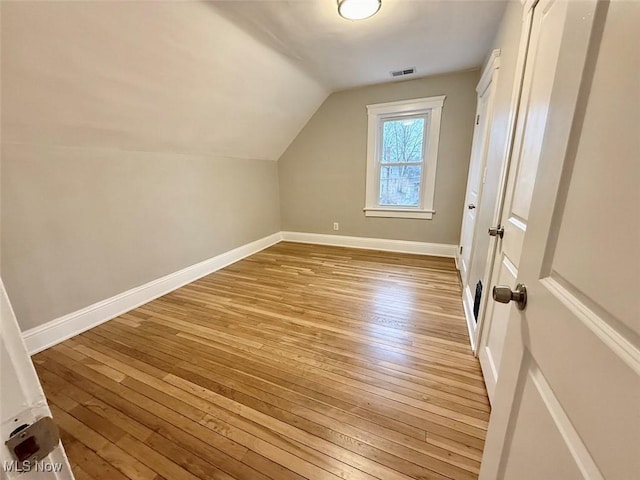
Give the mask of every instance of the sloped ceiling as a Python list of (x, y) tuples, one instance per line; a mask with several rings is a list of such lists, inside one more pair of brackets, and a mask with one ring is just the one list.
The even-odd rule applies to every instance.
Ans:
[(391, 80), (389, 70), (417, 66), (417, 77), (480, 66), (505, 6), (503, 1), (383, 0), (382, 10), (373, 18), (355, 23), (338, 17), (335, 0), (194, 1), (104, 1), (3, 1), (2, 28), (2, 142), (9, 142), (148, 151), (199, 153), (230, 157), (277, 160), (331, 90)]
[(374, 16), (365, 20), (352, 22), (338, 16), (336, 0), (233, 0), (211, 2), (215, 9), (263, 42), (292, 59), (333, 90), (392, 80), (390, 71), (413, 67), (417, 68), (416, 77), (480, 67), (486, 55), (506, 5), (506, 0), (382, 0), (382, 9)]
[(57, 2), (3, 1), (2, 22), (2, 142), (7, 142), (146, 151), (201, 153), (231, 157), (276, 160), (328, 94), (328, 89), (288, 59), (230, 22), (208, 4), (197, 2), (117, 2), (73, 1)]

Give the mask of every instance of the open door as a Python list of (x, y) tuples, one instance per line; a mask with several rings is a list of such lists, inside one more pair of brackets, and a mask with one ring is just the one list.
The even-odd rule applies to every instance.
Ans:
[(4, 479), (39, 480), (43, 479), (73, 480), (73, 475), (64, 450), (58, 436), (57, 429), (51, 419), (51, 413), (31, 360), (29, 356), (3, 284), (0, 279), (0, 313), (1, 317), (0, 346), (0, 413), (2, 442), (0, 446), (0, 477)]
[[(614, 0), (610, 2), (553, 0), (541, 0), (530, 12), (532, 19), (514, 161), (509, 180), (502, 254), (497, 261), (502, 272), (494, 297), (501, 316), (500, 362), (480, 477), (486, 480), (593, 479), (626, 480), (640, 478), (640, 265), (636, 251), (640, 242), (640, 168), (639, 115), (640, 81), (640, 50), (637, 43), (640, 20), (640, 3)], [(497, 325), (495, 312), (491, 328)]]

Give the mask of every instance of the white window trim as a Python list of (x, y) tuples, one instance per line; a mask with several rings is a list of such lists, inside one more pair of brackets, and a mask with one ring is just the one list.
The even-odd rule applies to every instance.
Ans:
[[(369, 217), (389, 217), (423, 219), (432, 219), (434, 211), (434, 199), (441, 117), (443, 105), (446, 95), (386, 103), (367, 105), (368, 117), (368, 131), (367, 154), (365, 215)], [(378, 192), (379, 186), (377, 162), (380, 145), (380, 129), (381, 121), (388, 117), (394, 117), (427, 114), (430, 120), (426, 126), (425, 136), (428, 146), (427, 153), (424, 158), (423, 174), (424, 178), (420, 201), (418, 207), (385, 207), (378, 204), (379, 197)]]

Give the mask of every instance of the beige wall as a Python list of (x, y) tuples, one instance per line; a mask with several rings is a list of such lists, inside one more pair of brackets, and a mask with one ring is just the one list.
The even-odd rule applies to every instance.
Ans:
[(225, 20), (204, 2), (2, 2), (2, 68), (1, 273), (23, 331), (280, 230), (277, 167), (275, 161), (327, 94), (322, 87), (302, 71)]
[[(478, 70), (377, 85), (337, 92), (329, 96), (284, 153), (278, 163), (281, 207), (282, 229), (288, 231), (322, 233), (451, 244), (458, 244), (476, 104), (475, 87), (479, 78)], [(443, 110), (435, 195), (435, 214), (432, 220), (364, 217), (367, 128), (367, 114), (366, 105), (443, 94), (447, 95)], [(340, 232), (332, 232), (332, 222), (340, 222)]]
[(277, 171), (275, 162), (177, 154), (9, 144), (2, 147), (2, 277), (22, 328), (27, 329), (163, 276), (279, 230)]

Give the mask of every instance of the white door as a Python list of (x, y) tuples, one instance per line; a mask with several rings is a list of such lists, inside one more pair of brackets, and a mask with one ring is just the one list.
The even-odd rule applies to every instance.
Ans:
[(463, 286), (466, 282), (469, 272), (477, 213), (481, 197), (482, 179), (486, 157), (486, 150), (490, 129), (493, 97), (495, 88), (495, 74), (499, 66), (499, 50), (495, 50), (492, 54), (477, 86), (477, 106), (473, 139), (470, 161), (467, 187), (461, 232), (461, 239), (459, 257), (459, 265)]
[[(498, 239), (490, 284), (486, 290), (497, 284), (515, 286), (518, 275), (522, 246), (527, 229), (529, 209), (547, 117), (547, 108), (539, 108), (548, 104), (551, 98), (554, 74), (558, 62), (563, 23), (566, 12), (566, 2), (545, 0), (533, 8), (526, 10), (520, 47), (526, 51), (520, 58), (525, 65), (513, 146), (500, 224), (504, 230), (504, 238)], [(508, 324), (511, 307), (489, 301), (486, 307), (480, 341), (477, 350), (489, 398), (493, 400), (502, 360), (506, 330)]]
[(496, 305), (491, 327), (504, 320), (499, 373), (480, 475), (480, 479), (551, 480), (592, 479), (627, 480), (640, 478), (640, 264), (637, 251), (640, 244), (640, 169), (639, 116), (640, 80), (640, 51), (637, 47), (640, 3), (614, 0), (610, 2), (541, 0), (534, 12), (519, 122), (518, 149), (513, 151), (520, 163), (511, 171), (505, 230), (499, 282), (513, 288), (518, 281), (527, 286), (527, 307), (521, 311), (511, 305)]
[[(479, 322), (480, 306), (476, 299), (476, 293), (479, 276), (474, 274), (474, 264), (486, 262), (486, 253), (483, 248), (486, 232), (481, 229), (478, 221), (480, 209), (485, 208), (485, 203), (492, 204), (495, 198), (488, 198), (492, 195), (497, 196), (498, 192), (485, 189), (485, 185), (487, 174), (487, 156), (493, 121), (494, 102), (500, 61), (500, 50), (494, 50), (484, 70), (477, 88), (478, 98), (478, 113), (476, 117), (476, 123), (474, 140), (467, 189), (467, 203), (463, 217), (462, 236), (461, 276), (463, 283), (463, 303), (472, 351), (476, 351)], [(486, 296), (486, 284), (481, 296)]]
[[(0, 431), (2, 438), (0, 445), (0, 477), (9, 479), (18, 478), (26, 480), (54, 479), (65, 480), (73, 480), (73, 475), (61, 443), (56, 440), (54, 449), (39, 462), (27, 459), (26, 463), (19, 465), (6, 444), (12, 433), (21, 427), (32, 426), (30, 430), (26, 428), (12, 438), (16, 439), (23, 435), (24, 447), (19, 451), (27, 453), (36, 449), (37, 443), (43, 449), (46, 442), (43, 437), (51, 434), (47, 431), (34, 432), (34, 426), (38, 420), (50, 417), (51, 413), (25, 345), (3, 284), (0, 279), (0, 313), (1, 317), (0, 344)], [(42, 421), (38, 425), (47, 423)]]
[(481, 167), (480, 144), (483, 138), (482, 131), (485, 128), (486, 122), (480, 123), (480, 117), (484, 115), (486, 110), (486, 102), (483, 102), (481, 97), (478, 97), (477, 102), (476, 116), (468, 177), (467, 189), (464, 208), (459, 257), (459, 266), (462, 280), (465, 284), (468, 275), (471, 255), (471, 248), (473, 240), (475, 222), (479, 196)]

